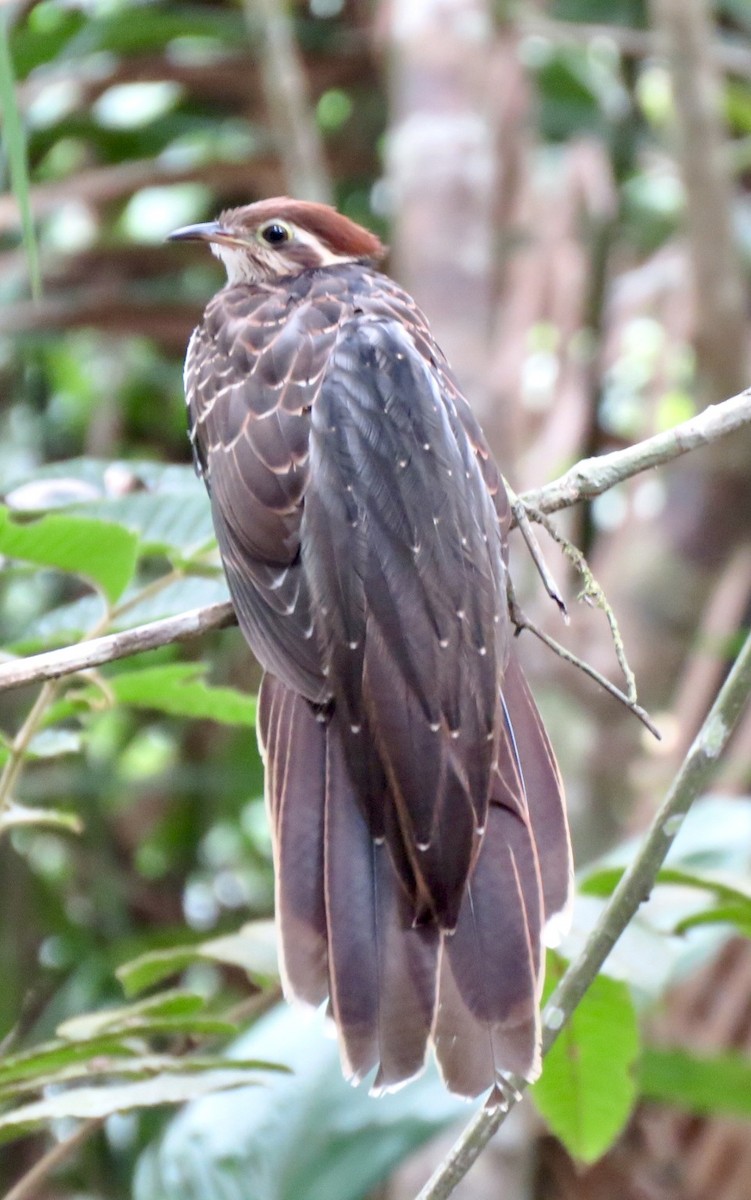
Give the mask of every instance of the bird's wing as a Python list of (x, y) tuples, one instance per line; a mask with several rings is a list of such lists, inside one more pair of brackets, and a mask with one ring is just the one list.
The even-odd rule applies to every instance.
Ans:
[(283, 294), (239, 287), (225, 289), (214, 298), (192, 339), (187, 356), (185, 378), (191, 433), (197, 467), (208, 485), (221, 555), (240, 624), (260, 664), (310, 700), (323, 700), (327, 692), (307, 588), (299, 557), (301, 506), (309, 475), (309, 413), (337, 329), (341, 307), (337, 302), (289, 306)]
[(499, 688), (508, 651), (509, 627), (505, 598), (505, 543), (480, 456), (468, 433), (464, 403), (445, 375), (439, 358), (394, 316), (366, 314), (344, 323), (332, 348), (311, 417), (309, 478), (301, 528), (302, 562), (315, 612), (322, 615), (321, 631), (330, 684), (354, 772), (371, 737), (374, 742), (397, 810), (398, 854), (407, 855), (401, 877), (415, 876), (418, 900), (446, 929), (456, 924), (463, 889), (482, 838), (502, 722)]

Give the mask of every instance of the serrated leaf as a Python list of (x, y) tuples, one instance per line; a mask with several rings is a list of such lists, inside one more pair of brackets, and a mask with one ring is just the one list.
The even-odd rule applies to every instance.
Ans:
[(163, 1072), (191, 1074), (224, 1069), (229, 1065), (247, 1070), (259, 1070), (289, 1073), (289, 1067), (259, 1059), (238, 1060), (234, 1058), (230, 1064), (224, 1055), (198, 1055), (182, 1056), (148, 1053), (123, 1056), (101, 1054), (77, 1061), (48, 1072), (4, 1083), (0, 1080), (0, 1102), (18, 1102), (22, 1095), (38, 1092), (45, 1088), (72, 1084), (80, 1080), (98, 1077), (103, 1080), (116, 1078), (120, 1080), (152, 1077)]
[(163, 492), (140, 491), (129, 495), (85, 504), (85, 510), (88, 515), (122, 524), (138, 534), (142, 552), (151, 554), (162, 553), (171, 556), (178, 553), (182, 559), (214, 543), (214, 532), (209, 503), (205, 490), (197, 479), (189, 491)]
[(713, 1056), (696, 1056), (683, 1049), (666, 1049), (650, 1047), (643, 1052), (639, 1076), (641, 1094), (649, 1099), (673, 1105), (697, 1114), (719, 1114), (747, 1118), (751, 1118), (751, 1058), (738, 1054), (725, 1054)]
[[(222, 577), (187, 576), (172, 583), (128, 607), (122, 616), (115, 616), (109, 626), (109, 631), (114, 632), (197, 608), (229, 600), (229, 592)], [(29, 653), (52, 643), (57, 644), (81, 637), (100, 616), (100, 607), (94, 597), (87, 596), (67, 605), (61, 606), (33, 620), (13, 646), (18, 652)], [(131, 601), (130, 592), (121, 599)]]
[(613, 1143), (625, 1125), (632, 1110), (636, 1095), (633, 1071), (639, 1050), (637, 1021), (629, 989), (622, 983), (600, 974), (586, 994), (545, 1059), (541, 1078), (531, 1089), (533, 1100), (552, 1130), (573, 1157), (588, 1163), (600, 1158)]
[(117, 1055), (127, 1057), (134, 1053), (133, 1048), (116, 1036), (105, 1036), (78, 1042), (55, 1040), (39, 1044), (29, 1050), (6, 1056), (0, 1060), (0, 1086), (4, 1087), (18, 1081), (28, 1080), (86, 1062), (99, 1055), (110, 1057)]
[(45, 1123), (66, 1118), (89, 1119), (106, 1117), (116, 1113), (147, 1107), (180, 1103), (230, 1088), (253, 1085), (258, 1082), (250, 1071), (232, 1066), (214, 1071), (175, 1074), (163, 1073), (152, 1079), (101, 1086), (72, 1088), (43, 1100), (20, 1106), (13, 1111), (0, 1114), (0, 1140), (9, 1140)]
[(211, 960), (240, 967), (253, 978), (260, 981), (278, 976), (278, 963), (274, 921), (256, 921), (248, 923), (235, 933), (201, 942), (148, 953), (120, 966), (116, 973), (126, 993), (134, 995), (180, 971), (197, 960)]
[(164, 1019), (190, 1017), (202, 1012), (206, 1004), (205, 998), (195, 993), (175, 989), (128, 1005), (109, 1008), (100, 1011), (78, 1015), (63, 1022), (56, 1031), (60, 1038), (71, 1041), (87, 1040), (105, 1034), (131, 1032), (138, 1022), (151, 1021), (155, 1022)]
[(55, 513), (32, 520), (17, 521), (5, 506), (0, 506), (0, 554), (51, 567), (87, 578), (100, 587), (111, 602), (116, 601), (132, 578), (136, 564), (138, 539), (132, 532), (118, 525), (84, 517)]
[(206, 718), (227, 724), (251, 726), (255, 724), (256, 706), (254, 698), (231, 688), (210, 686), (203, 678), (207, 667), (201, 663), (173, 663), (110, 675), (107, 681), (116, 700), (122, 704), (192, 718)]

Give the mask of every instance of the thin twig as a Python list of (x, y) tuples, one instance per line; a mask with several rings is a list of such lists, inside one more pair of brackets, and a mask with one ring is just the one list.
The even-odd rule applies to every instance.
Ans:
[(44, 683), (21, 727), (12, 742), (10, 754), (0, 774), (0, 812), (3, 812), (12, 800), (12, 792), (23, 765), (28, 748), (37, 730), (44, 713), (55, 698), (59, 686), (53, 680)]
[[(561, 548), (566, 556), (581, 576), (584, 584), (580, 597), (598, 608), (604, 613), (610, 628), (616, 657), (627, 685), (626, 697), (629, 706), (643, 721), (645, 713), (637, 704), (637, 692), (635, 676), (627, 661), (625, 648), (615, 614), (602, 588), (593, 575), (585, 557), (575, 545), (555, 528), (546, 515), (531, 508), (526, 509), (529, 517), (541, 523), (549, 535)], [(645, 722), (658, 738), (659, 734), (649, 723)], [(613, 694), (622, 695), (617, 690)], [(593, 678), (599, 674), (594, 671)]]
[[(751, 692), (751, 637), (750, 633), (658, 811), (636, 856), (621, 878), (581, 954), (569, 967), (550, 998), (543, 1014), (543, 1054), (549, 1050), (600, 970), (612, 949), (643, 901), (647, 899), (660, 869), (694, 800), (704, 791), (726, 747)], [(518, 1091), (508, 1095), (506, 1108), (491, 1110), (483, 1109), (472, 1119), (416, 1200), (447, 1200), (520, 1097), (527, 1084), (518, 1080)]]
[(633, 699), (624, 693), (620, 689), (588, 663), (581, 659), (548, 635), (533, 622), (528, 619), (518, 606), (514, 605), (511, 616), (518, 635), (524, 630), (529, 631), (560, 657), (580, 670), (621, 703), (641, 721), (657, 740), (661, 740), (661, 734), (645, 710)]
[(508, 493), (512, 513), (516, 524), (522, 536), (548, 596), (555, 602), (565, 622), (569, 621), (568, 611), (563, 596), (544, 559), (541, 549), (532, 529), (530, 518), (532, 515), (523, 502), (513, 491), (504, 478), (504, 484)]
[(39, 1159), (5, 1195), (1, 1200), (27, 1200), (35, 1194), (39, 1185), (78, 1148), (103, 1126), (105, 1118), (99, 1117), (83, 1121), (69, 1138), (57, 1143)]
[[(524, 493), (518, 498), (528, 508), (543, 513), (552, 513), (598, 495), (620, 482), (649, 468), (663, 464), (695, 448), (709, 444), (751, 423), (751, 389), (720, 404), (709, 407), (698, 416), (670, 430), (622, 451), (581, 461), (563, 476), (542, 488)], [(129, 655), (193, 637), (213, 629), (232, 624), (235, 620), (231, 603), (216, 604), (72, 646), (0, 665), (0, 691), (40, 680), (78, 672)]]

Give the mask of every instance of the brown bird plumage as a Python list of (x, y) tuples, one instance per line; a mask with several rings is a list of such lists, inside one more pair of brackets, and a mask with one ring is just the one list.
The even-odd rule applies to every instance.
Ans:
[(508, 504), (501, 478), (474, 417), (414, 300), (373, 266), (383, 252), (377, 238), (326, 206), (278, 198), (223, 213), (217, 222), (178, 230), (172, 238), (207, 240), (228, 269), (228, 285), (211, 300), (187, 350), (185, 382), (195, 460), (210, 493), (217, 536), (240, 626), (265, 672), (258, 711), (275, 856), (277, 911), (285, 992), (316, 1006), (327, 999), (337, 1026), (344, 1072), (355, 1082), (375, 1070), (374, 1089), (392, 1088), (420, 1072), (431, 1040), (447, 1087), (469, 1097), (497, 1087), (506, 1071), (533, 1078), (539, 1070), (539, 1004), (544, 929), (552, 930), (569, 906), (571, 862), (561, 785), (553, 753), (513, 651), (506, 599)]

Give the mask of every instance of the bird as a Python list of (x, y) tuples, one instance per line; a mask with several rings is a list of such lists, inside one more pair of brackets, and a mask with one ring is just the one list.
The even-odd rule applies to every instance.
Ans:
[(501, 1103), (509, 1078), (535, 1079), (540, 1073), (540, 1010), (545, 944), (555, 944), (565, 927), (571, 903), (572, 860), (561, 778), (553, 750), (516, 655), (507, 599), (510, 504), (502, 478), (475, 417), (415, 300), (378, 268), (385, 251), (378, 237), (328, 205), (277, 197), (226, 210), (216, 220), (176, 229), (169, 240), (205, 242), (226, 267), (227, 283), (209, 302), (188, 346), (183, 377), (195, 467), (207, 486), (221, 559), (241, 630), (262, 670), (257, 722), (273, 848), (281, 979), (287, 999), (326, 1009), (336, 1024), (343, 1075), (355, 1085), (367, 1079), (374, 1094), (395, 1090), (421, 1073), (432, 1049), (445, 1086), (459, 1096)]

